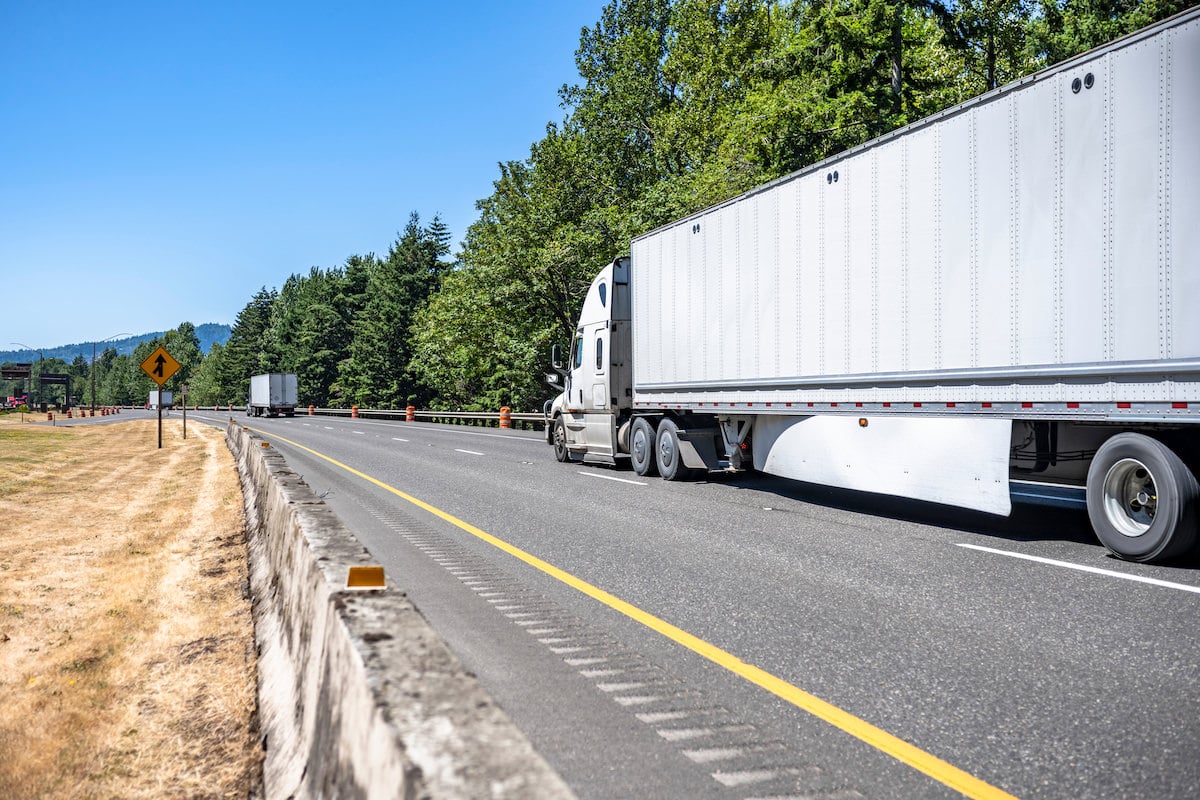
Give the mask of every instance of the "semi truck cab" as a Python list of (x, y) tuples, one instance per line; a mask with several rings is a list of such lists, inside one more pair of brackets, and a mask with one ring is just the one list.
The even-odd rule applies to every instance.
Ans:
[(622, 449), (618, 444), (623, 434), (627, 439), (632, 406), (631, 337), (631, 317), (628, 258), (619, 258), (602, 270), (593, 282), (586, 296), (565, 365), (557, 346), (552, 356), (555, 372), (548, 376), (554, 386), (562, 385), (562, 392), (547, 404), (547, 436), (559, 461), (566, 461), (575, 455), (590, 463), (615, 464)]

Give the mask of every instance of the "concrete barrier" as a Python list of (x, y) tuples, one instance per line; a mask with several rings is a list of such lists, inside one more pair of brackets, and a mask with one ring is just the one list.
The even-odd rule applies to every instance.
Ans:
[(238, 465), (244, 493), (249, 536), (250, 578), (258, 652), (259, 722), (264, 744), (264, 793), (266, 798), (573, 798), (573, 794), (395, 586), (368, 592), (344, 589), (349, 567), (376, 563), (358, 541), (273, 448), (262, 447), (263, 439), (231, 421), (225, 437)]

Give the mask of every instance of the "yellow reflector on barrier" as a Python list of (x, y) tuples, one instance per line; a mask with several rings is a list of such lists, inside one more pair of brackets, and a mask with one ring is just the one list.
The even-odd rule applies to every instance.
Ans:
[(349, 566), (345, 589), (381, 589), (386, 588), (385, 574), (382, 566)]

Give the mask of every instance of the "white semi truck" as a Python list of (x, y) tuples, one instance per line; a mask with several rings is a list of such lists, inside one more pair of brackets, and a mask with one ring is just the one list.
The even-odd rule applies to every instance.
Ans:
[(146, 405), (146, 409), (153, 410), (157, 409), (161, 397), (162, 408), (169, 409), (173, 407), (173, 391), (169, 390), (156, 390), (149, 391)]
[(604, 268), (587, 293), (567, 364), (553, 356), (562, 392), (546, 406), (547, 438), (559, 459), (614, 464), (628, 460), (638, 474), (680, 479), (699, 472), (751, 468), (783, 477), (1008, 515), (1014, 501), (1085, 507), (1100, 541), (1121, 558), (1146, 562), (1183, 556), (1198, 543), (1200, 406), (1200, 10), (1192, 10), (635, 239), (629, 255)]
[(294, 415), (298, 400), (298, 383), (296, 374), (288, 373), (271, 373), (251, 376), (250, 395), (247, 406), (247, 415), (254, 416), (268, 415), (273, 417), (282, 414), (290, 417)]

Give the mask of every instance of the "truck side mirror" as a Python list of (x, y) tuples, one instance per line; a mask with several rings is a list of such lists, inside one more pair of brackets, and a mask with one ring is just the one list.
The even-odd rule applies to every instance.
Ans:
[(551, 363), (554, 369), (559, 370), (563, 369), (561, 354), (561, 347), (557, 344), (553, 344), (551, 352)]
[(555, 388), (561, 388), (562, 384), (562, 376), (556, 372), (544, 373), (546, 383)]

